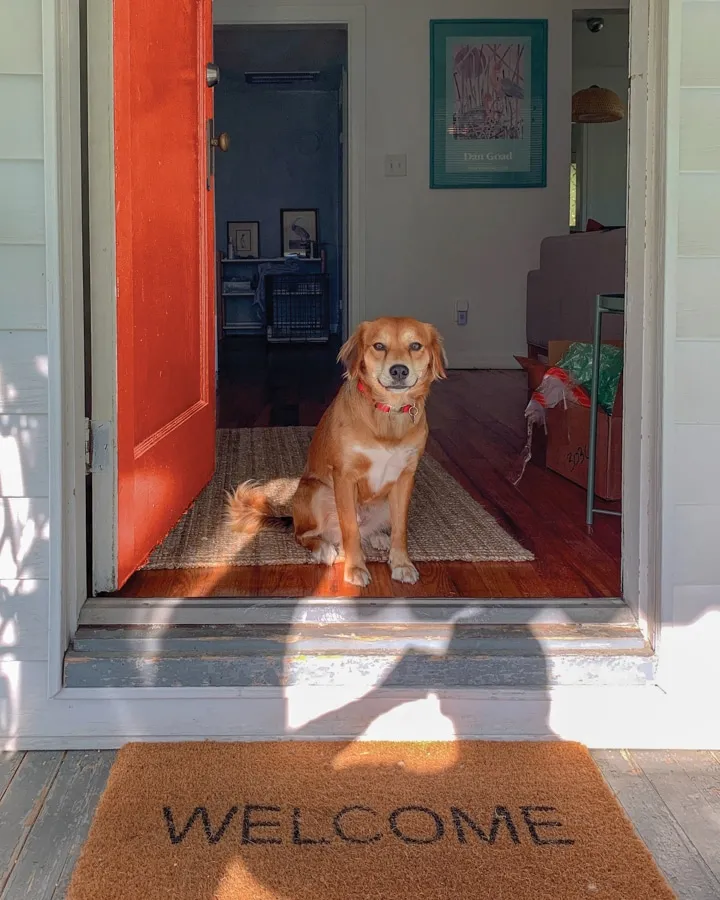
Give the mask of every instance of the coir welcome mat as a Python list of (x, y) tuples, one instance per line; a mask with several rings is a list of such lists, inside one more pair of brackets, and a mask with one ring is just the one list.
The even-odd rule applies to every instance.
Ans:
[(470, 898), (493, 900), (669, 900), (673, 895), (585, 749), (578, 744), (472, 742), (420, 743), (209, 743), (129, 744), (119, 753), (72, 881), (67, 900), (345, 900), (431, 900)]

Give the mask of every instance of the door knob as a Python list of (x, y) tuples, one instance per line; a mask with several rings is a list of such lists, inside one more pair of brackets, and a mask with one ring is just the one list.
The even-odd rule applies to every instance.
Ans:
[(230, 138), (227, 132), (223, 132), (217, 136), (211, 139), (211, 145), (223, 152), (227, 152), (230, 147)]

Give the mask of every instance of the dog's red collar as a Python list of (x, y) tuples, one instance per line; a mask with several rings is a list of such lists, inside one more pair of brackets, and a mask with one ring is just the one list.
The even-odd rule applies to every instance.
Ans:
[[(414, 421), (419, 412), (418, 408), (413, 404), (407, 404), (396, 409), (397, 412), (410, 414), (412, 420)], [(393, 408), (388, 404), (378, 402), (374, 403), (375, 408), (383, 412), (388, 413), (393, 412)], [(358, 380), (357, 384), (359, 392), (370, 395), (370, 390), (362, 381)]]

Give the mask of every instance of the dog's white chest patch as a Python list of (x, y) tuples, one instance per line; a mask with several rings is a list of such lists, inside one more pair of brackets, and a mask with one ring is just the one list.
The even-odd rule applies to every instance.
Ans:
[(395, 482), (413, 458), (417, 456), (417, 449), (413, 447), (404, 447), (391, 450), (383, 448), (366, 448), (355, 446), (354, 450), (370, 461), (370, 468), (366, 476), (371, 491), (375, 494), (379, 493), (386, 486)]

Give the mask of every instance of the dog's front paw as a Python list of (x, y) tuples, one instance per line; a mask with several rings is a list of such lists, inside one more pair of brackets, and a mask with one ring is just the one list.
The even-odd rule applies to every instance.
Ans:
[(344, 580), (349, 583), (361, 587), (365, 587), (370, 583), (371, 579), (370, 573), (365, 566), (359, 565), (350, 565), (345, 567), (344, 574)]
[(337, 548), (332, 544), (328, 542), (323, 542), (312, 552), (312, 558), (314, 562), (330, 566), (334, 564), (337, 558), (338, 554)]
[(415, 584), (419, 579), (419, 572), (411, 562), (410, 564), (399, 566), (395, 566), (391, 568), (391, 578), (396, 581), (409, 584)]
[(389, 534), (385, 532), (378, 532), (371, 535), (368, 539), (370, 546), (374, 549), (380, 551), (389, 551), (391, 539)]
[(404, 554), (394, 553), (391, 551), (389, 562), (391, 570), (391, 578), (396, 581), (409, 584), (415, 584), (419, 579), (419, 573), (408, 557)]

